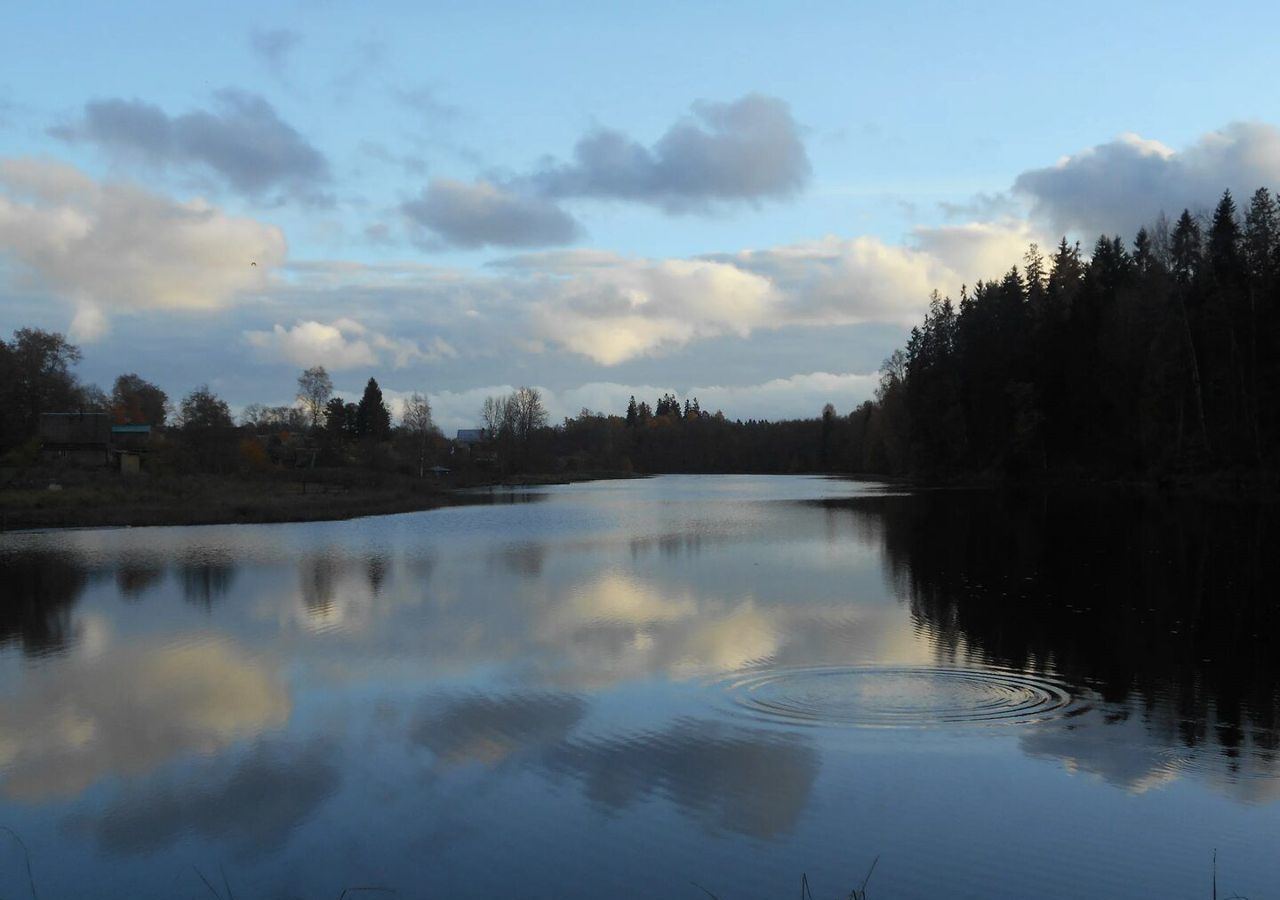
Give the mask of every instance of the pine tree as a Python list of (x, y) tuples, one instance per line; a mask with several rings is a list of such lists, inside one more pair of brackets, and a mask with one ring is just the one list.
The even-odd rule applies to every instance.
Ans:
[(1236, 216), (1236, 208), (1230, 191), (1225, 191), (1215, 210), (1209, 231), (1208, 252), (1211, 269), (1216, 281), (1223, 285), (1234, 285), (1243, 277), (1243, 262), (1241, 256), (1241, 232)]
[(1274, 271), (1280, 233), (1280, 226), (1276, 204), (1269, 191), (1264, 187), (1255, 192), (1251, 200), (1249, 210), (1246, 214), (1243, 243), (1247, 267), (1250, 277), (1260, 286), (1268, 282)]
[(382, 393), (375, 379), (370, 377), (357, 408), (356, 423), (357, 436), (381, 441), (389, 438), (391, 417), (383, 399)]
[(1184, 209), (1176, 225), (1171, 238), (1172, 272), (1180, 284), (1189, 284), (1199, 272), (1202, 258), (1201, 229), (1188, 210)]

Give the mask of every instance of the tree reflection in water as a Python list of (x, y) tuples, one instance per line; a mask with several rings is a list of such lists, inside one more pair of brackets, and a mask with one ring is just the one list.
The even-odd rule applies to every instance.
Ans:
[(1206, 749), (1227, 776), (1253, 765), (1271, 772), (1278, 747), (1280, 660), (1268, 647), (1280, 621), (1280, 557), (1272, 550), (1280, 541), (1280, 517), (1275, 506), (1176, 499), (1129, 492), (1080, 491), (1068, 492), (925, 491), (913, 494), (818, 501), (835, 515), (851, 513), (882, 541), (887, 579), (909, 604), (914, 621), (933, 641), (941, 662), (967, 661), (1031, 672), (1052, 672), (1099, 696), (1104, 705), (1094, 724), (1116, 728), (1133, 717), (1140, 719), (1149, 739), (1158, 738), (1167, 751)]

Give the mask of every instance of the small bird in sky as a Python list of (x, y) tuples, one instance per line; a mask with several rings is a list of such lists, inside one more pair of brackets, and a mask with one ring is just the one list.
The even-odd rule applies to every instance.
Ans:
[(252, 266), (250, 267), (257, 267), (257, 265), (256, 261), (251, 261), (250, 265)]

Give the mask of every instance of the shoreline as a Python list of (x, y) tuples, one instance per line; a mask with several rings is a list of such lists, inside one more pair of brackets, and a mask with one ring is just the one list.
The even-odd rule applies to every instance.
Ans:
[(371, 516), (390, 515), (485, 503), (484, 489), (530, 487), (643, 476), (609, 472), (592, 473), (538, 474), (452, 485), (398, 476), (371, 477), (359, 472), (348, 483), (344, 480), (286, 481), (258, 480), (233, 476), (208, 476), (134, 481), (102, 480), (50, 489), (46, 488), (0, 489), (0, 533), (82, 528), (162, 527), (198, 525), (257, 524), (340, 521)]
[[(139, 480), (95, 479), (54, 490), (0, 488), (0, 533), (41, 531), (70, 528), (168, 527), (192, 525), (260, 524), (338, 521), (486, 503), (486, 490), (653, 477), (647, 473), (603, 472), (539, 473), (453, 484), (362, 472), (323, 475), (306, 481), (258, 479), (235, 476), (207, 476)], [(920, 477), (826, 472), (802, 474), (858, 481), (873, 481), (911, 490), (1090, 490), (1139, 492), (1147, 495), (1229, 502), (1280, 502), (1280, 476), (1269, 473), (1220, 472), (1163, 477), (1124, 478), (1070, 473), (1014, 478), (989, 474)], [(660, 473), (665, 474), (754, 474), (750, 473)]]

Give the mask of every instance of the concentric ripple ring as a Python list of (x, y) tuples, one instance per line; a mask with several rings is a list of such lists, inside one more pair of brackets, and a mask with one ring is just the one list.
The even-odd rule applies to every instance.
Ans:
[(1021, 725), (1045, 721), (1063, 715), (1074, 699), (1064, 685), (1038, 676), (992, 668), (958, 668), (915, 666), (842, 666), (832, 667), (777, 668), (742, 673), (722, 684), (736, 707), (753, 717), (796, 725), (824, 725), (893, 728), (916, 728), (979, 725)]

